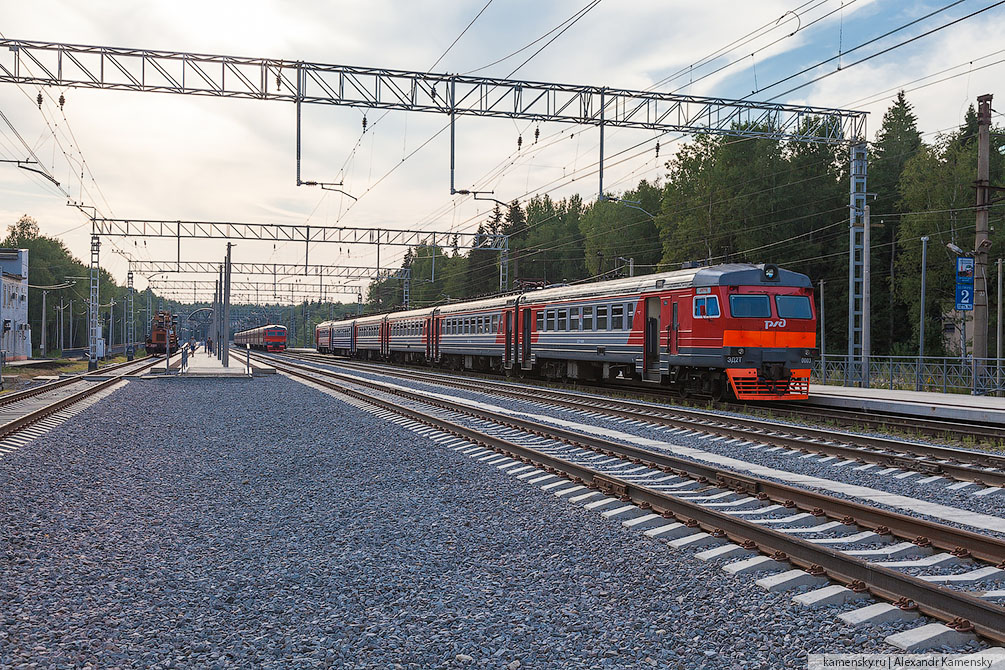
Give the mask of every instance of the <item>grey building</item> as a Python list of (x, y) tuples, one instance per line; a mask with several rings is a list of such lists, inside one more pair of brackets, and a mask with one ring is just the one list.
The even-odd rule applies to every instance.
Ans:
[(0, 297), (0, 347), (6, 354), (6, 360), (23, 360), (30, 357), (31, 349), (31, 332), (28, 317), (28, 249), (0, 248), (0, 272), (2, 272), (2, 297)]

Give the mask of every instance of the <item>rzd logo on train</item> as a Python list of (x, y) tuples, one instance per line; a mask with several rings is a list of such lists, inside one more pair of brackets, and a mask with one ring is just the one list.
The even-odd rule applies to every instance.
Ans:
[(772, 327), (784, 328), (786, 325), (786, 319), (781, 319), (776, 321), (768, 320), (765, 321), (765, 328), (774, 328)]

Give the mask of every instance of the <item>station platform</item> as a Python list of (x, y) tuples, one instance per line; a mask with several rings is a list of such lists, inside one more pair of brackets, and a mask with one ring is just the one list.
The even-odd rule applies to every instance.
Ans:
[[(201, 349), (188, 358), (188, 367), (177, 375), (181, 377), (245, 378), (262, 376), (277, 373), (275, 368), (256, 361), (251, 361), (251, 370), (248, 369), (246, 351), (242, 349), (232, 348), (229, 357), (229, 367), (224, 367), (222, 361)], [(176, 368), (180, 366), (180, 360), (172, 363), (172, 367)]]
[(928, 418), (953, 419), (990, 423), (1005, 426), (1005, 398), (956, 394), (822, 385), (810, 384), (810, 404), (856, 410), (894, 413)]

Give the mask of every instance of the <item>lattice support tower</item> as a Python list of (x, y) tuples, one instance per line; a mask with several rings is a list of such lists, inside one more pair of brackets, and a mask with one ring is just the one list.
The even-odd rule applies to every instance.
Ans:
[(870, 325), (865, 321), (864, 294), (864, 264), (865, 254), (869, 252), (865, 245), (865, 211), (867, 192), (867, 144), (863, 142), (851, 145), (850, 188), (848, 304), (848, 360), (846, 384), (855, 383), (866, 383), (868, 361), (862, 360), (864, 338)]
[(91, 251), (89, 271), (89, 280), (90, 284), (88, 321), (89, 327), (89, 347), (88, 370), (93, 371), (97, 369), (97, 360), (98, 342), (100, 338), (99, 303), (100, 251), (100, 238), (96, 235), (91, 236)]
[(128, 325), (126, 352), (127, 360), (133, 360), (135, 355), (135, 333), (134, 310), (134, 275), (132, 271), (127, 272), (127, 279), (128, 293), (127, 297)]

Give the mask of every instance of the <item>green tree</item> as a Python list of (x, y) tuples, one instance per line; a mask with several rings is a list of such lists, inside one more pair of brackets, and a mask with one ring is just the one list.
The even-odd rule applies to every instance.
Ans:
[(868, 182), (870, 191), (876, 193), (875, 199), (871, 201), (872, 245), (873, 250), (872, 319), (873, 352), (884, 354), (909, 354), (912, 323), (901, 317), (908, 306), (898, 298), (895, 288), (897, 267), (896, 263), (898, 231), (903, 211), (899, 185), (906, 165), (922, 146), (921, 135), (917, 127), (917, 119), (902, 90), (885, 114), (870, 156)]

